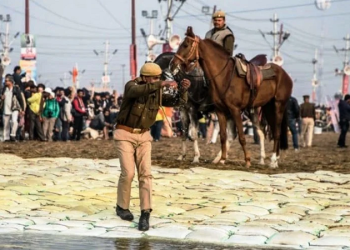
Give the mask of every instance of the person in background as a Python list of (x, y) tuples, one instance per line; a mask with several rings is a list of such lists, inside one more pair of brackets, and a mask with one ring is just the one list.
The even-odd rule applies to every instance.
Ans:
[[(60, 119), (60, 115), (59, 115), (55, 122), (54, 129), (54, 135), (53, 137), (55, 141), (59, 141), (61, 140), (62, 126), (62, 120)], [(60, 112), (61, 114), (62, 106), (64, 103), (63, 97), (64, 95), (64, 89), (60, 87), (56, 87), (54, 91), (56, 98), (57, 103), (59, 104)]]
[(11, 141), (16, 142), (16, 136), (18, 125), (18, 118), (20, 114), (24, 116), (24, 101), (22, 97), (20, 87), (16, 86), (13, 78), (11, 75), (5, 75), (5, 87), (2, 94), (3, 122), (3, 127), (4, 141)]
[(110, 104), (111, 104), (109, 108), (110, 114), (110, 119), (112, 124), (114, 124), (117, 118), (119, 111), (120, 107), (117, 103), (117, 101), (115, 97), (113, 96), (111, 96), (111, 100)]
[(69, 126), (73, 119), (71, 111), (72, 111), (71, 95), (71, 91), (67, 88), (68, 89), (64, 89), (64, 94), (62, 97), (62, 105), (60, 111), (60, 117), (62, 124), (62, 128), (61, 137), (62, 141), (68, 141), (69, 139)]
[(53, 139), (54, 126), (57, 118), (58, 118), (60, 112), (60, 108), (58, 103), (56, 99), (55, 98), (55, 93), (50, 89), (52, 88), (45, 88), (45, 92), (48, 96), (45, 102), (45, 106), (42, 114), (43, 122), (43, 130), (44, 136), (47, 141), (51, 142)]
[(107, 108), (105, 108), (103, 114), (104, 112), (104, 129), (103, 127), (104, 138), (105, 140), (109, 140), (110, 135), (109, 131), (113, 129), (113, 121), (111, 119), (111, 114), (109, 109)]
[(83, 128), (83, 119), (87, 114), (87, 110), (83, 100), (84, 95), (84, 91), (82, 89), (78, 89), (77, 91), (77, 95), (74, 99), (72, 105), (72, 109), (74, 120), (73, 129), (72, 140), (76, 140), (79, 141), (81, 137), (81, 132)]
[(296, 125), (300, 118), (300, 109), (298, 103), (298, 102), (295, 98), (291, 96), (287, 104), (287, 108), (288, 124), (290, 130), (292, 135), (293, 145), (295, 151), (297, 151), (299, 150), (298, 139), (298, 133)]
[(204, 140), (206, 139), (207, 129), (207, 125), (206, 118), (204, 114), (201, 114), (202, 117), (199, 120), (199, 130), (201, 138)]
[(24, 91), (24, 86), (25, 88), (23, 81), (22, 83), (21, 68), (20, 66), (15, 66), (14, 69), (13, 78), (15, 82), (15, 86), (16, 84), (20, 89), (23, 93)]
[(42, 120), (41, 116), (44, 106), (44, 97), (43, 93), (46, 86), (42, 84), (38, 84), (37, 91), (36, 93), (32, 93), (31, 97), (27, 99), (29, 107), (30, 125), (30, 129), (29, 138), (30, 140), (34, 140), (34, 130), (36, 130), (38, 136), (40, 141), (46, 141), (45, 136), (44, 136), (41, 122)]
[(164, 111), (163, 112), (162, 107), (160, 107), (156, 116), (156, 118), (155, 122), (151, 127), (151, 134), (153, 138), (154, 139), (152, 140), (156, 142), (160, 140), (162, 127), (163, 127), (164, 119), (165, 118)]
[(350, 96), (348, 93), (346, 96), (345, 94), (344, 100), (339, 100), (338, 106), (339, 110), (339, 116), (340, 120), (339, 121), (339, 125), (341, 130), (338, 141), (337, 145), (341, 148), (345, 148), (348, 146), (345, 144), (346, 140), (346, 135), (349, 129), (350, 115)]
[(315, 106), (314, 104), (309, 102), (309, 95), (303, 95), (304, 101), (305, 102), (300, 105), (300, 114), (302, 121), (302, 128), (301, 139), (303, 143), (303, 147), (307, 146), (310, 147), (312, 146), (312, 142), (314, 130), (315, 118)]

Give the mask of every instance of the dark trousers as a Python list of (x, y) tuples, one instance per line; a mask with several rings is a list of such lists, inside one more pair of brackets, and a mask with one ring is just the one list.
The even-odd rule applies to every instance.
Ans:
[(349, 121), (347, 120), (342, 120), (344, 121), (340, 121), (339, 123), (341, 131), (338, 141), (338, 146), (343, 147), (345, 146), (346, 136), (347, 133), (349, 129)]
[(207, 124), (205, 123), (199, 123), (199, 131), (202, 136), (203, 139), (206, 138), (207, 130)]
[(45, 140), (45, 137), (43, 133), (42, 125), (40, 120), (40, 116), (36, 114), (30, 109), (29, 108), (30, 124), (29, 139), (32, 140), (34, 139), (34, 129), (35, 129), (39, 139), (43, 141)]
[(161, 136), (161, 130), (163, 126), (163, 120), (159, 120), (161, 121), (156, 121), (151, 127), (151, 134), (154, 140), (155, 140), (159, 141)]
[(62, 141), (67, 141), (69, 138), (69, 122), (67, 121), (62, 121), (62, 128), (61, 137)]
[(259, 135), (258, 135), (256, 126), (253, 126), (253, 134), (254, 144), (260, 144), (260, 140)]
[(296, 126), (296, 121), (297, 123), (296, 119), (288, 119), (288, 125), (292, 135), (293, 145), (294, 149), (298, 149), (299, 148), (298, 143), (298, 132)]
[(76, 140), (79, 141), (81, 136), (81, 132), (83, 128), (83, 116), (75, 116), (74, 118), (73, 129), (72, 140)]

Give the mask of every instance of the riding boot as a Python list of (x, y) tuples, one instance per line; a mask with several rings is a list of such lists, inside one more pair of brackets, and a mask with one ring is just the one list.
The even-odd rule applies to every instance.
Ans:
[(141, 231), (147, 231), (149, 228), (149, 222), (150, 214), (150, 210), (142, 210), (141, 212), (141, 216), (139, 220), (138, 230), (139, 229)]
[(117, 215), (120, 216), (121, 219), (129, 221), (132, 221), (134, 218), (132, 214), (129, 209), (124, 209), (117, 205), (116, 212)]

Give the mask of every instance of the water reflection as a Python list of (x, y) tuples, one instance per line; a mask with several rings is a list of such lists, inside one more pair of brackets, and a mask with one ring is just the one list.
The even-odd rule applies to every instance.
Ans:
[[(69, 236), (58, 235), (38, 234), (28, 234), (6, 234), (0, 235), (0, 249), (12, 250), (87, 250), (91, 249), (96, 250), (158, 250), (168, 249), (175, 250), (181, 249), (200, 250), (247, 249), (255, 250), (260, 249), (272, 249), (271, 247), (267, 248), (244, 247), (194, 243), (172, 240), (167, 241), (154, 239), (131, 239), (121, 238), (117, 239), (93, 237)], [(286, 250), (288, 249), (284, 248), (282, 249)]]

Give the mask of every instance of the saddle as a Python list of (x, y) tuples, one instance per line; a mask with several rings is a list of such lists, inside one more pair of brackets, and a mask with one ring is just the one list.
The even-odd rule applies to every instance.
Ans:
[(260, 54), (256, 56), (252, 59), (248, 61), (243, 54), (237, 54), (234, 58), (236, 65), (237, 72), (240, 77), (245, 77), (247, 82), (252, 90), (257, 90), (263, 80), (271, 79), (275, 76), (275, 72), (271, 67), (270, 63), (267, 64), (267, 60), (266, 55)]

